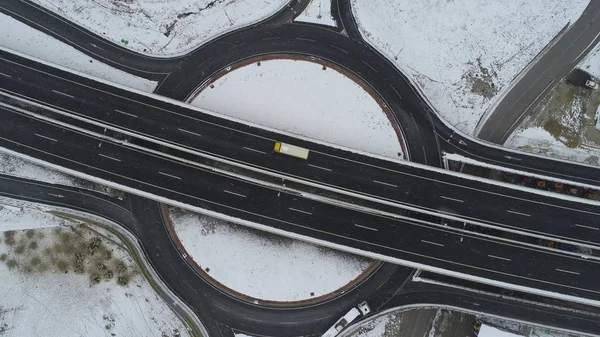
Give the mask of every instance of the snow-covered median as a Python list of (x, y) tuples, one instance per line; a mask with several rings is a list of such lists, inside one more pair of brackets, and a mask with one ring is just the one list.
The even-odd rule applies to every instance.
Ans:
[(293, 20), (299, 22), (304, 22), (313, 23), (336, 27), (337, 25), (331, 13), (332, 0), (311, 0), (309, 4), (305, 10)]
[(147, 92), (153, 92), (157, 84), (157, 81), (152, 81), (135, 76), (114, 68), (98, 61), (67, 45), (37, 30), (30, 27), (11, 17), (0, 13), (0, 45), (7, 48), (56, 64), (93, 76), (133, 88)]
[(253, 63), (234, 70), (217, 80), (198, 95), (191, 104), (208, 110), (302, 136), (350, 148), (397, 159), (404, 153), (394, 128), (378, 103), (358, 84), (336, 70), (309, 61), (275, 59)]
[(563, 1), (559, 0), (533, 1), (521, 0), (508, 0), (490, 1), (486, 0), (424, 1), (401, 0), (384, 2), (351, 0), (353, 12), (363, 36), (399, 67), (415, 84), (419, 86), (438, 112), (447, 120), (465, 133), (472, 134), (479, 120), (485, 111), (527, 65), (556, 35), (567, 23), (576, 21), (590, 1), (586, 0)]
[(178, 237), (188, 253), (207, 274), (221, 284), (237, 292), (260, 300), (277, 301), (299, 301), (318, 297), (337, 290), (356, 278), (369, 266), (371, 261), (360, 257), (286, 238), (227, 223), (222, 221), (171, 207), (170, 212), (172, 222)]
[[(10, 207), (3, 207), (0, 212), (0, 272), (2, 283), (0, 290), (0, 335), (11, 337), (26, 336), (30, 337), (129, 336), (188, 336), (187, 331), (179, 319), (175, 316), (142, 276), (137, 271), (136, 265), (118, 240), (107, 232), (89, 227), (74, 224), (40, 211)], [(9, 228), (20, 230), (5, 231)]]
[(36, 3), (116, 43), (138, 52), (155, 56), (172, 56), (187, 53), (214, 38), (225, 33), (262, 20), (276, 13), (287, 4), (289, 0), (129, 0), (101, 1), (75, 0), (32, 0)]

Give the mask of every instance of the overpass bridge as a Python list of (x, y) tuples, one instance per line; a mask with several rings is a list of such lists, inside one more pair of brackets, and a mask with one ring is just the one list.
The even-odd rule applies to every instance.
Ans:
[[(412, 219), (407, 211), (519, 231), (528, 235), (536, 235), (596, 247), (600, 241), (597, 219), (600, 214), (600, 203), (560, 197), (550, 194), (519, 189), (512, 186), (412, 163), (371, 156), (291, 136), (206, 112), (177, 102), (129, 90), (63, 70), (3, 50), (0, 54), (0, 68), (2, 100), (0, 114), (5, 122), (0, 125), (0, 146), (4, 151), (82, 177), (173, 205), (205, 213), (264, 230), (391, 262), (489, 283), (499, 283), (509, 288), (540, 292), (596, 305), (600, 304), (600, 285), (595, 281), (599, 273), (598, 260), (522, 245), (446, 228), (437, 221)], [(271, 152), (275, 140), (302, 146), (311, 150), (309, 161), (300, 161)], [(558, 176), (570, 168), (584, 169), (587, 182), (593, 181), (599, 170), (560, 161)], [(241, 174), (246, 171), (277, 178), (279, 182), (266, 184), (261, 180)], [(308, 187), (306, 191), (290, 190), (288, 182)], [(132, 137), (131, 142), (118, 139), (117, 133)], [(214, 167), (204, 165), (207, 158), (219, 164)], [(490, 147), (489, 152), (506, 151)]]

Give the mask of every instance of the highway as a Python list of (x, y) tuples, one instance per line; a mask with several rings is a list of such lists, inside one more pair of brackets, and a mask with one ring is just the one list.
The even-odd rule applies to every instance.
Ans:
[(1, 108), (0, 118), (11, 122), (0, 125), (0, 146), (64, 167), (185, 204), (247, 220), (280, 230), (322, 240), (331, 243), (383, 255), (386, 261), (405, 264), (404, 260), (454, 271), (464, 274), (581, 297), (600, 300), (600, 286), (595, 280), (599, 275), (598, 261), (579, 258), (495, 241), (472, 235), (462, 235), (453, 231), (409, 220), (393, 219), (330, 205), (234, 179), (213, 172), (134, 150), (125, 145), (112, 143), (24, 116), (17, 112)]
[(543, 97), (575, 67), (600, 40), (600, 2), (591, 0), (580, 18), (561, 36), (527, 69), (522, 77), (517, 79), (516, 83), (498, 104), (487, 119), (480, 121), (482, 124), (477, 137), (498, 144), (503, 144), (524, 119), (529, 116)]
[[(130, 92), (20, 59), (9, 60), (6, 54), (0, 57), (0, 73), (4, 74), (5, 79), (0, 86), (1, 91), (10, 92), (113, 127), (126, 130), (164, 142), (237, 163), (242, 167), (250, 166), (288, 177), (292, 177), (367, 197), (381, 199), (398, 205), (414, 207), (422, 210), (449, 214), (471, 221), (587, 244), (600, 244), (600, 226), (596, 220), (600, 214), (600, 206), (568, 201), (459, 177), (357, 154), (277, 134), (269, 131), (213, 116), (146, 96)], [(274, 142), (281, 140), (303, 146), (312, 150), (309, 161), (298, 161), (272, 152)], [(57, 116), (53, 113), (46, 112), (45, 116)], [(498, 206), (502, 207), (503, 212), (498, 212)]]

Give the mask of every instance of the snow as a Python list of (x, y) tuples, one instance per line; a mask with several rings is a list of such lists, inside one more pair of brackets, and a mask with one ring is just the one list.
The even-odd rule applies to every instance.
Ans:
[(21, 230), (40, 228), (56, 227), (65, 225), (65, 221), (49, 214), (44, 211), (43, 208), (28, 208), (18, 207), (13, 203), (6, 203), (3, 199), (0, 203), (0, 231)]
[(479, 332), (477, 336), (480, 337), (521, 337), (523, 336), (519, 335), (503, 331), (499, 329), (483, 324), (482, 324)]
[(327, 294), (338, 289), (357, 277), (371, 264), (369, 260), (320, 247), (307, 243), (274, 236), (255, 231), (197, 214), (177, 209), (171, 209), (171, 217), (176, 233), (191, 258), (215, 280), (229, 288), (246, 295), (260, 300), (281, 301), (300, 301)]
[(213, 82), (214, 88), (208, 87), (199, 94), (190, 104), (239, 119), (313, 139), (391, 158), (398, 158), (400, 153), (404, 152), (399, 144), (398, 137), (386, 115), (378, 104), (362, 87), (334, 69), (328, 68), (324, 71), (321, 65), (313, 62), (294, 60), (278, 60), (261, 61), (260, 66), (255, 63), (234, 70)]
[(0, 46), (42, 59), (51, 63), (57, 64), (93, 76), (117, 83), (146, 92), (153, 92), (157, 85), (157, 81), (152, 81), (135, 76), (109, 66), (96, 60), (73, 48), (41, 32), (28, 26), (9, 16), (0, 13)]
[[(589, 1), (575, 0), (566, 2), (561, 0), (531, 1), (523, 0), (511, 0), (489, 1), (485, 0), (425, 1), (398, 0), (392, 1), (364, 1), (352, 0), (353, 13), (364, 38), (397, 65), (425, 95), (439, 114), (458, 129), (468, 134), (473, 134), (477, 123), (489, 107), (510, 88), (511, 81), (521, 72), (567, 23), (576, 21)], [(473, 93), (472, 89), (484, 90), (479, 94)]]
[(309, 4), (303, 12), (294, 19), (294, 21), (299, 22), (304, 22), (320, 24), (330, 26), (337, 27), (337, 24), (331, 13), (332, 0), (311, 0)]
[(533, 127), (525, 129), (518, 129), (506, 141), (505, 146), (511, 148), (557, 158), (594, 165), (600, 165), (600, 148), (589, 147), (583, 148), (569, 148), (561, 142), (557, 140), (547, 131), (540, 127)]
[(600, 79), (600, 44), (596, 44), (596, 45), (590, 53), (579, 63), (578, 68), (582, 69), (594, 76)]
[[(135, 271), (136, 267), (126, 251), (110, 241), (112, 235), (99, 229), (97, 234), (81, 226), (75, 226), (64, 220), (36, 210), (26, 209), (19, 212), (3, 209), (0, 214), (0, 230), (34, 228), (29, 231), (4, 232), (0, 238), (0, 277), (3, 285), (0, 290), (0, 330), (3, 336), (10, 337), (28, 336), (32, 337), (45, 336), (77, 337), (81, 336), (102, 337), (113, 334), (117, 336), (171, 336), (178, 332), (184, 336), (188, 335), (182, 323), (156, 294), (147, 282)], [(110, 267), (110, 261), (123, 263), (131, 277), (128, 286), (118, 286), (114, 279), (103, 280), (98, 284), (92, 284), (90, 276), (69, 271), (65, 273), (58, 261), (68, 261), (71, 253), (57, 250), (65, 233), (77, 233), (73, 242), (85, 243), (93, 237), (103, 237), (103, 245), (113, 254), (105, 263)], [(90, 261), (85, 268), (93, 268)], [(7, 242), (12, 236), (14, 244)], [(28, 247), (19, 252), (20, 247)]]
[(394, 314), (390, 314), (377, 317), (371, 320), (365, 322), (360, 325), (359, 332), (351, 336), (356, 337), (383, 337), (386, 331), (386, 327), (390, 322), (391, 319), (401, 319)]
[(290, 1), (286, 0), (155, 0), (117, 1), (60, 0), (34, 0), (32, 1), (103, 37), (137, 52), (160, 57), (170, 57), (187, 53), (218, 36), (250, 24), (256, 23), (274, 14), (284, 7)]

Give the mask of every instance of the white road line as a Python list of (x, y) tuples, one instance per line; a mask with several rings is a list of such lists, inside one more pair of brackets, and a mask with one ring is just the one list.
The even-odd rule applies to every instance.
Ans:
[(443, 196), (439, 196), (442, 198), (448, 200), (450, 200), (462, 203), (464, 202), (463, 200), (449, 197)]
[(64, 196), (59, 194), (49, 193), (46, 194), (52, 196), (59, 198), (64, 198)]
[(519, 212), (508, 210), (506, 211), (509, 213), (511, 213), (524, 216), (530, 217), (532, 215), (528, 214)]
[(54, 93), (62, 95), (67, 97), (74, 98), (74, 96), (72, 96), (72, 95), (61, 92), (60, 91), (52, 90)]
[(380, 184), (389, 186), (394, 187), (399, 187), (396, 185), (388, 183), (375, 180), (373, 180), (373, 182), (378, 183)]
[(376, 73), (377, 73), (379, 72), (368, 63), (363, 60), (361, 60), (362, 62), (363, 63)]
[(196, 136), (201, 137), (201, 134), (200, 134), (190, 131), (184, 129), (178, 128), (178, 130), (186, 133), (191, 134)]
[(98, 155), (100, 156), (114, 161), (121, 162), (121, 160), (116, 158), (105, 155), (99, 153)]
[(0, 72), (0, 75), (3, 76), (10, 78), (13, 76), (3, 73)]
[(245, 195), (230, 191), (226, 190), (222, 190), (226, 193), (227, 193), (241, 197), (246, 198), (246, 196)]
[(574, 225), (577, 227), (578, 227), (594, 230), (600, 230), (599, 228), (588, 226), (577, 224)]
[(421, 240), (421, 242), (437, 246), (444, 247), (444, 245), (439, 243), (429, 241), (425, 240)]
[(488, 257), (501, 260), (507, 261), (511, 262), (512, 260), (508, 258), (501, 257), (493, 255), (488, 255)]
[(310, 215), (312, 215), (312, 213), (305, 211), (289, 207), (288, 208), (288, 209), (294, 211)]
[(43, 135), (41, 135), (37, 133), (35, 133), (36, 136), (49, 140), (54, 142), (58, 142), (57, 140)]
[(331, 169), (315, 165), (311, 164), (308, 164), (308, 166), (309, 166), (323, 170), (329, 171), (333, 171)]
[(256, 152), (264, 154), (266, 154), (266, 152), (265, 152), (251, 148), (246, 147), (242, 147), (245, 149)]
[(354, 226), (359, 227), (365, 229), (371, 230), (374, 231), (378, 231), (377, 229), (361, 225), (355, 224), (354, 225)]
[(330, 45), (330, 47), (331, 47), (347, 54), (349, 53), (349, 52), (345, 50), (334, 45)]
[(181, 178), (177, 176), (172, 175), (167, 173), (161, 172), (159, 171), (158, 173), (162, 175), (177, 179), (181, 180)]
[(126, 115), (136, 118), (139, 116), (129, 113), (128, 113), (118, 109), (114, 109), (114, 111), (122, 114)]
[(580, 273), (578, 272), (570, 271), (556, 268), (555, 270), (560, 272), (573, 274), (576, 275), (580, 275)]
[(306, 38), (298, 37), (295, 39), (298, 40), (313, 42), (316, 42), (316, 40)]

